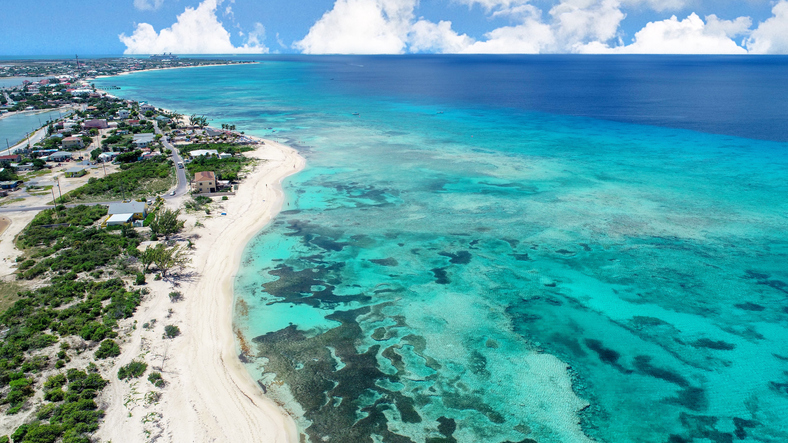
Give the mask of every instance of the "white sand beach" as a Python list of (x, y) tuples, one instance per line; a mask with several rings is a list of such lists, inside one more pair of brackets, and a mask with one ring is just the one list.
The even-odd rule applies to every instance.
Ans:
[[(124, 353), (113, 362), (105, 363), (102, 372), (111, 382), (98, 401), (107, 414), (96, 436), (100, 441), (245, 442), (289, 443), (298, 441), (298, 433), (294, 422), (281, 408), (266, 397), (239, 360), (232, 326), (233, 298), (233, 283), (245, 246), (279, 211), (283, 203), (282, 179), (303, 169), (305, 161), (295, 150), (267, 139), (260, 149), (246, 155), (263, 160), (241, 185), (237, 193), (226, 201), (219, 201), (210, 216), (187, 214), (185, 236), (191, 237), (195, 247), (191, 265), (175, 283), (148, 279), (150, 294), (146, 296), (135, 318), (136, 325), (126, 325), (119, 338)], [(149, 363), (149, 370), (160, 371), (167, 384), (162, 390), (155, 389), (144, 377), (131, 382), (117, 380), (117, 369), (134, 359), (143, 359)], [(162, 339), (164, 325), (177, 325), (183, 333), (172, 340)], [(184, 300), (175, 304), (170, 301), (168, 294), (175, 290), (183, 292)], [(167, 204), (175, 209), (183, 203), (175, 199)], [(151, 391), (161, 391), (159, 399), (150, 395)], [(149, 329), (142, 328), (142, 323), (149, 323)]]

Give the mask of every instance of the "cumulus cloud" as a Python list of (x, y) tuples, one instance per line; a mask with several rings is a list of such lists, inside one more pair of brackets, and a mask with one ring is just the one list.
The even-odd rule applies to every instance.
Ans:
[(645, 8), (660, 12), (685, 8), (694, 0), (555, 0), (547, 13), (534, 5), (535, 0), (453, 0), (470, 8), (478, 6), (490, 19), (507, 18), (512, 24), (494, 29), (478, 40), (454, 30), (452, 22), (443, 20), (436, 23), (422, 18), (416, 20), (414, 12), (419, 0), (336, 0), (334, 6), (314, 24), (305, 38), (295, 43), (295, 47), (306, 53), (343, 53), (364, 54), (418, 52), (459, 53), (572, 53), (717, 54), (768, 53), (788, 53), (788, 4), (788, 0), (780, 0), (773, 8), (773, 16), (752, 30), (752, 21), (748, 16), (726, 21), (712, 14), (703, 19), (694, 13), (681, 20), (675, 16), (651, 22), (635, 34), (630, 43), (625, 45), (620, 23), (626, 18), (626, 8)]
[(295, 43), (295, 47), (308, 54), (329, 54), (333, 53), (354, 54), (393, 54), (402, 53), (406, 50), (408, 34), (411, 30), (414, 17), (413, 12), (418, 0), (337, 0), (332, 10), (325, 13), (311, 28), (306, 37)]
[(773, 16), (760, 24), (752, 33), (746, 44), (750, 52), (761, 54), (788, 54), (788, 1), (782, 0), (773, 7)]
[(223, 26), (216, 16), (216, 11), (223, 0), (205, 0), (196, 8), (187, 7), (177, 18), (177, 22), (170, 27), (157, 32), (152, 25), (145, 23), (138, 24), (131, 37), (122, 34), (118, 37), (126, 46), (125, 54), (150, 54), (168, 52), (184, 54), (259, 53), (267, 53), (268, 49), (263, 43), (265, 32), (261, 24), (256, 24), (254, 31), (250, 32), (244, 45), (237, 47), (231, 43), (230, 34)]
[(457, 53), (461, 52), (473, 44), (473, 39), (464, 34), (460, 35), (452, 29), (452, 23), (449, 21), (441, 21), (437, 24), (423, 19), (415, 23), (412, 28), (409, 38), (410, 48), (411, 52), (428, 52), (451, 53)]
[(751, 19), (743, 17), (733, 21), (721, 20), (714, 15), (707, 17), (706, 23), (695, 12), (683, 20), (678, 20), (676, 16), (662, 21), (650, 22), (641, 30), (636, 33), (633, 44), (611, 48), (598, 42), (594, 42), (582, 48), (579, 52), (594, 53), (668, 54), (743, 54), (747, 52), (744, 48), (736, 44), (731, 38), (748, 30), (751, 24)]
[(496, 29), (484, 35), (486, 40), (475, 42), (459, 52), (466, 53), (480, 53), (503, 54), (513, 53), (528, 54), (534, 54), (542, 52), (555, 45), (555, 36), (550, 26), (539, 21), (530, 16), (522, 23), (516, 26), (507, 26)]
[(144, 11), (151, 10), (156, 10), (160, 8), (164, 1), (165, 0), (134, 0), (133, 4), (136, 9)]

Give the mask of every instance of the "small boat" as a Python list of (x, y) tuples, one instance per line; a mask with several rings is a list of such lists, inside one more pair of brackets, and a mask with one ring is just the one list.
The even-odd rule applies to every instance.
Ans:
[(357, 112), (353, 112), (355, 113), (352, 113), (352, 115), (357, 116), (361, 115)]
[(444, 112), (442, 111), (438, 111), (437, 114), (444, 114)]

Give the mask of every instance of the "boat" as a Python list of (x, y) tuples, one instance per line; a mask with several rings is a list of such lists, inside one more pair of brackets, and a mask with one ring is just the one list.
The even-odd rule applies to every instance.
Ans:
[(357, 112), (353, 112), (355, 113), (352, 113), (352, 115), (357, 116), (361, 115)]

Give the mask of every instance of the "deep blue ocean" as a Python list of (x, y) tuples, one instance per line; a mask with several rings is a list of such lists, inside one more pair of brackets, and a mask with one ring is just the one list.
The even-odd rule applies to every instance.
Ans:
[(307, 169), (286, 181), (286, 209), (248, 245), (236, 282), (236, 327), (255, 348), (244, 357), (255, 380), (294, 416), (309, 442), (658, 442), (785, 442), (788, 432), (788, 57), (429, 56), (399, 57), (265, 57), (251, 65), (148, 72), (96, 81), (97, 86), (121, 86), (120, 95), (190, 114), (206, 114), (214, 127), (224, 123), (292, 145), (307, 159)]

